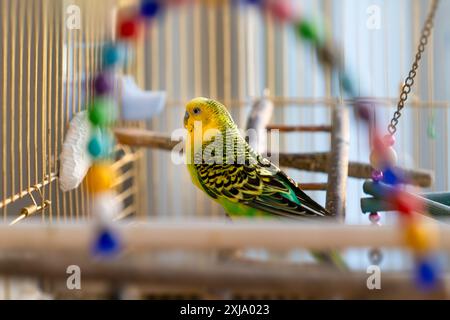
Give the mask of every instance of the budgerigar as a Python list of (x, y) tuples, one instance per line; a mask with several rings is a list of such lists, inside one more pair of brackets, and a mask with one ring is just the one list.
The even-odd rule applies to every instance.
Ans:
[(188, 132), (186, 144), (187, 165), (194, 184), (223, 206), (229, 217), (251, 217), (258, 216), (265, 217), (269, 216), (296, 219), (304, 219), (330, 216), (330, 213), (299, 189), (295, 182), (276, 166), (267, 159), (256, 153), (247, 143), (240, 133), (230, 114), (224, 105), (212, 99), (200, 97), (187, 102), (184, 120), (184, 125)]

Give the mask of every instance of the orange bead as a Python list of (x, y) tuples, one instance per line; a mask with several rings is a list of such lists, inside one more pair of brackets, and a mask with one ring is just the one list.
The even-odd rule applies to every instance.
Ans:
[(96, 193), (106, 191), (112, 188), (114, 184), (115, 180), (115, 173), (110, 163), (100, 163), (98, 164), (94, 164), (89, 170), (86, 177), (88, 184), (89, 192)]
[(408, 246), (409, 246), (418, 252), (424, 252), (436, 247), (437, 243), (437, 230), (430, 225), (421, 223), (417, 221), (412, 221), (406, 225), (405, 230), (405, 240)]

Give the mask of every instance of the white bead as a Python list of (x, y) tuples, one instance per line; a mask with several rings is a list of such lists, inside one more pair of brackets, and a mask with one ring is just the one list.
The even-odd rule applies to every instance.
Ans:
[(119, 215), (122, 210), (122, 203), (117, 200), (117, 194), (113, 191), (108, 191), (100, 193), (94, 195), (91, 207), (91, 214), (96, 218), (102, 223), (109, 223), (115, 218)]

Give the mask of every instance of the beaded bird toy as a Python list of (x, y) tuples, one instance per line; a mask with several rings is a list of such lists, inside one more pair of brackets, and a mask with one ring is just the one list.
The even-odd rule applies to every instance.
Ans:
[[(364, 186), (364, 191), (376, 196), (389, 204), (391, 208), (400, 213), (400, 225), (404, 234), (405, 244), (413, 250), (416, 259), (416, 277), (419, 287), (426, 289), (436, 286), (438, 278), (438, 268), (436, 259), (432, 253), (437, 241), (437, 233), (429, 224), (425, 224), (423, 218), (418, 213), (425, 214), (426, 208), (423, 198), (406, 191), (402, 185), (408, 181), (396, 167), (397, 155), (393, 147), (395, 143), (395, 134), (401, 113), (413, 85), (422, 55), (433, 25), (433, 21), (439, 0), (433, 0), (429, 13), (422, 31), (417, 53), (411, 69), (403, 85), (395, 113), (387, 129), (388, 133), (384, 137), (375, 125), (374, 113), (370, 106), (363, 99), (358, 99), (354, 84), (354, 80), (344, 69), (334, 48), (323, 38), (314, 24), (294, 11), (289, 1), (267, 1), (247, 0), (247, 3), (257, 5), (270, 11), (277, 20), (293, 25), (301, 39), (312, 44), (321, 63), (330, 67), (338, 74), (341, 85), (346, 94), (355, 101), (354, 105), (357, 118), (366, 123), (369, 133), (371, 150), (370, 157), (370, 163), (373, 169), (372, 174), (372, 183), (366, 182)], [(370, 256), (372, 263), (379, 264), (382, 257), (380, 249), (371, 249)], [(368, 219), (375, 225), (379, 225), (380, 217), (379, 212), (371, 212)]]

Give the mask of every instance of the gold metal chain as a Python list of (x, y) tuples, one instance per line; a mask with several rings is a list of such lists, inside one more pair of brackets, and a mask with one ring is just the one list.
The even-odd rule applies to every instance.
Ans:
[(430, 11), (426, 20), (423, 28), (421, 34), (420, 41), (416, 55), (410, 71), (402, 87), (402, 89), (397, 106), (397, 109), (394, 113), (393, 117), (390, 122), (388, 126), (388, 132), (392, 135), (396, 132), (399, 119), (401, 115), (401, 110), (403, 109), (409, 93), (411, 92), (411, 88), (414, 83), (414, 79), (417, 73), (418, 66), (426, 45), (428, 43), (428, 39), (431, 34), (431, 31), (433, 27), (433, 22), (435, 14), (439, 0), (433, 0), (431, 6)]

